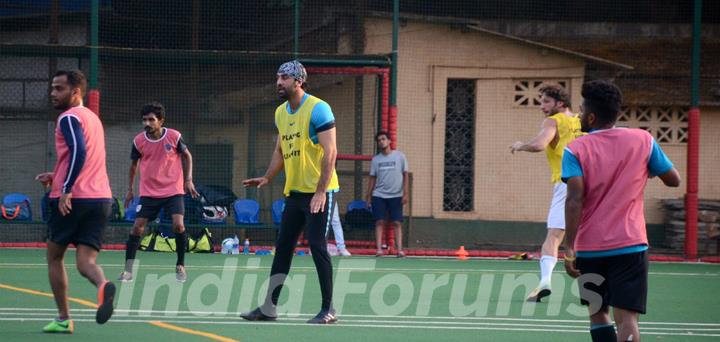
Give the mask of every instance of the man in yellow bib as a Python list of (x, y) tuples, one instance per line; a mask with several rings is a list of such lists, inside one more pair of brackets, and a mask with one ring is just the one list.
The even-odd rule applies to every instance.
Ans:
[(339, 190), (338, 179), (334, 167), (337, 154), (335, 120), (330, 107), (326, 102), (305, 92), (307, 73), (301, 63), (295, 60), (281, 65), (277, 73), (277, 90), (280, 97), (285, 100), (275, 111), (275, 124), (278, 130), (278, 137), (270, 164), (264, 176), (243, 181), (243, 185), (261, 187), (269, 183), (281, 170), (285, 170), (286, 181), (284, 187), (285, 203), (271, 271), (270, 283), (264, 304), (251, 312), (240, 314), (243, 319), (254, 321), (276, 320), (277, 316), (276, 308), (282, 287), (289, 270), (297, 240), (304, 227), (320, 283), (322, 300), (321, 311), (307, 323), (328, 324), (338, 321), (332, 305), (332, 265), (327, 249), (326, 237), (331, 220), (335, 193)]
[(518, 141), (509, 146), (512, 154), (517, 151), (536, 152), (545, 151), (552, 175), (553, 195), (548, 215), (547, 224), (548, 231), (542, 247), (540, 262), (541, 275), (539, 285), (527, 296), (527, 301), (540, 302), (542, 298), (551, 295), (551, 278), (552, 272), (557, 262), (558, 249), (564, 237), (565, 221), (564, 211), (567, 192), (566, 184), (561, 181), (561, 167), (563, 153), (565, 146), (581, 134), (579, 117), (570, 111), (571, 104), (568, 92), (558, 84), (547, 84), (540, 89), (541, 99), (541, 111), (547, 116), (542, 123), (541, 129), (535, 137), (526, 143)]

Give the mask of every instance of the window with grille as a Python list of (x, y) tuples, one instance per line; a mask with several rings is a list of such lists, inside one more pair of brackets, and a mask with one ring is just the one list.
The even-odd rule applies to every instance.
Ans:
[(540, 100), (540, 88), (545, 84), (551, 83), (559, 85), (567, 89), (567, 80), (514, 80), (514, 95), (513, 99), (515, 107), (538, 107), (541, 105)]
[(447, 90), (444, 168), (443, 211), (473, 211), (474, 186), (475, 113), (475, 105), (476, 101), (475, 90), (475, 80), (455, 79), (448, 79)]
[(621, 127), (639, 128), (647, 131), (655, 138), (658, 143), (671, 144), (685, 144), (687, 141), (687, 109), (679, 107), (630, 106), (632, 107), (624, 107), (617, 121), (616, 126)]

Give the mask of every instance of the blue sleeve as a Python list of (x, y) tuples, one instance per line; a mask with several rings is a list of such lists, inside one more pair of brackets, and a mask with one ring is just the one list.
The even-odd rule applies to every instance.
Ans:
[(669, 159), (654, 139), (653, 139), (651, 152), (650, 157), (648, 161), (648, 167), (649, 171), (652, 176), (656, 176), (661, 175), (671, 170), (673, 166), (672, 162)]
[(140, 159), (142, 155), (141, 154), (134, 144), (133, 143), (130, 158), (131, 156), (131, 160), (136, 161)]
[(583, 172), (580, 164), (578, 160), (571, 150), (565, 147), (562, 160), (562, 169), (561, 178), (563, 182), (567, 182), (567, 180), (573, 177), (579, 177), (583, 176)]
[(335, 119), (331, 109), (329, 105), (325, 102), (318, 102), (314, 107), (311, 116), (311, 125), (314, 129), (314, 133), (319, 133), (324, 131), (335, 127)]
[(187, 150), (187, 146), (184, 142), (182, 138), (183, 137), (180, 137), (177, 143), (177, 150), (178, 154), (182, 154)]
[(67, 176), (63, 184), (62, 191), (63, 194), (70, 193), (74, 184), (84, 165), (86, 157), (86, 146), (81, 126), (77, 118), (69, 115), (61, 118), (59, 125), (67, 146), (70, 153), (70, 162), (68, 166)]

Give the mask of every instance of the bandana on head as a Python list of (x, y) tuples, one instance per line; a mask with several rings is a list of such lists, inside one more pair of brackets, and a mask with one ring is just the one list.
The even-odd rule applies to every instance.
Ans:
[(303, 65), (297, 60), (293, 60), (285, 63), (280, 66), (277, 73), (287, 75), (301, 82), (305, 82), (307, 77), (307, 73)]

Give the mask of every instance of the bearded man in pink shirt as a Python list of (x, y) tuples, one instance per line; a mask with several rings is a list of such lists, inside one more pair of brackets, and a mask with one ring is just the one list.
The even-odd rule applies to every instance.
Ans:
[(141, 113), (144, 130), (134, 138), (131, 153), (132, 162), (129, 173), (129, 186), (125, 200), (125, 208), (134, 198), (133, 187), (138, 166), (140, 170), (139, 192), (140, 201), (136, 208), (136, 219), (126, 245), (126, 256), (125, 269), (117, 279), (122, 282), (128, 282), (133, 280), (132, 270), (136, 252), (140, 244), (142, 234), (149, 221), (156, 220), (162, 208), (165, 215), (172, 217), (172, 224), (175, 235), (177, 259), (176, 266), (176, 278), (178, 282), (185, 282), (187, 278), (184, 258), (187, 245), (187, 239), (184, 223), (184, 194), (188, 193), (194, 198), (199, 195), (194, 186), (192, 179), (192, 155), (182, 139), (180, 132), (163, 126), (165, 121), (165, 107), (157, 102), (151, 102), (142, 106)]
[(51, 189), (48, 226), (47, 258), (49, 279), (59, 316), (42, 329), (47, 333), (74, 333), (74, 324), (70, 317), (68, 298), (68, 280), (64, 263), (64, 256), (69, 244), (74, 244), (76, 248), (76, 265), (79, 273), (98, 288), (98, 308), (96, 314), (96, 323), (103, 324), (108, 321), (113, 312), (113, 303), (116, 289), (114, 284), (106, 280), (103, 269), (95, 263), (102, 244), (102, 235), (110, 215), (112, 194), (107, 173), (104, 128), (98, 116), (83, 105), (83, 97), (87, 88), (87, 80), (83, 73), (77, 70), (61, 70), (56, 73), (52, 80), (50, 97), (54, 108), (62, 111), (57, 120), (54, 137), (57, 159), (53, 172), (40, 173), (35, 179)]

